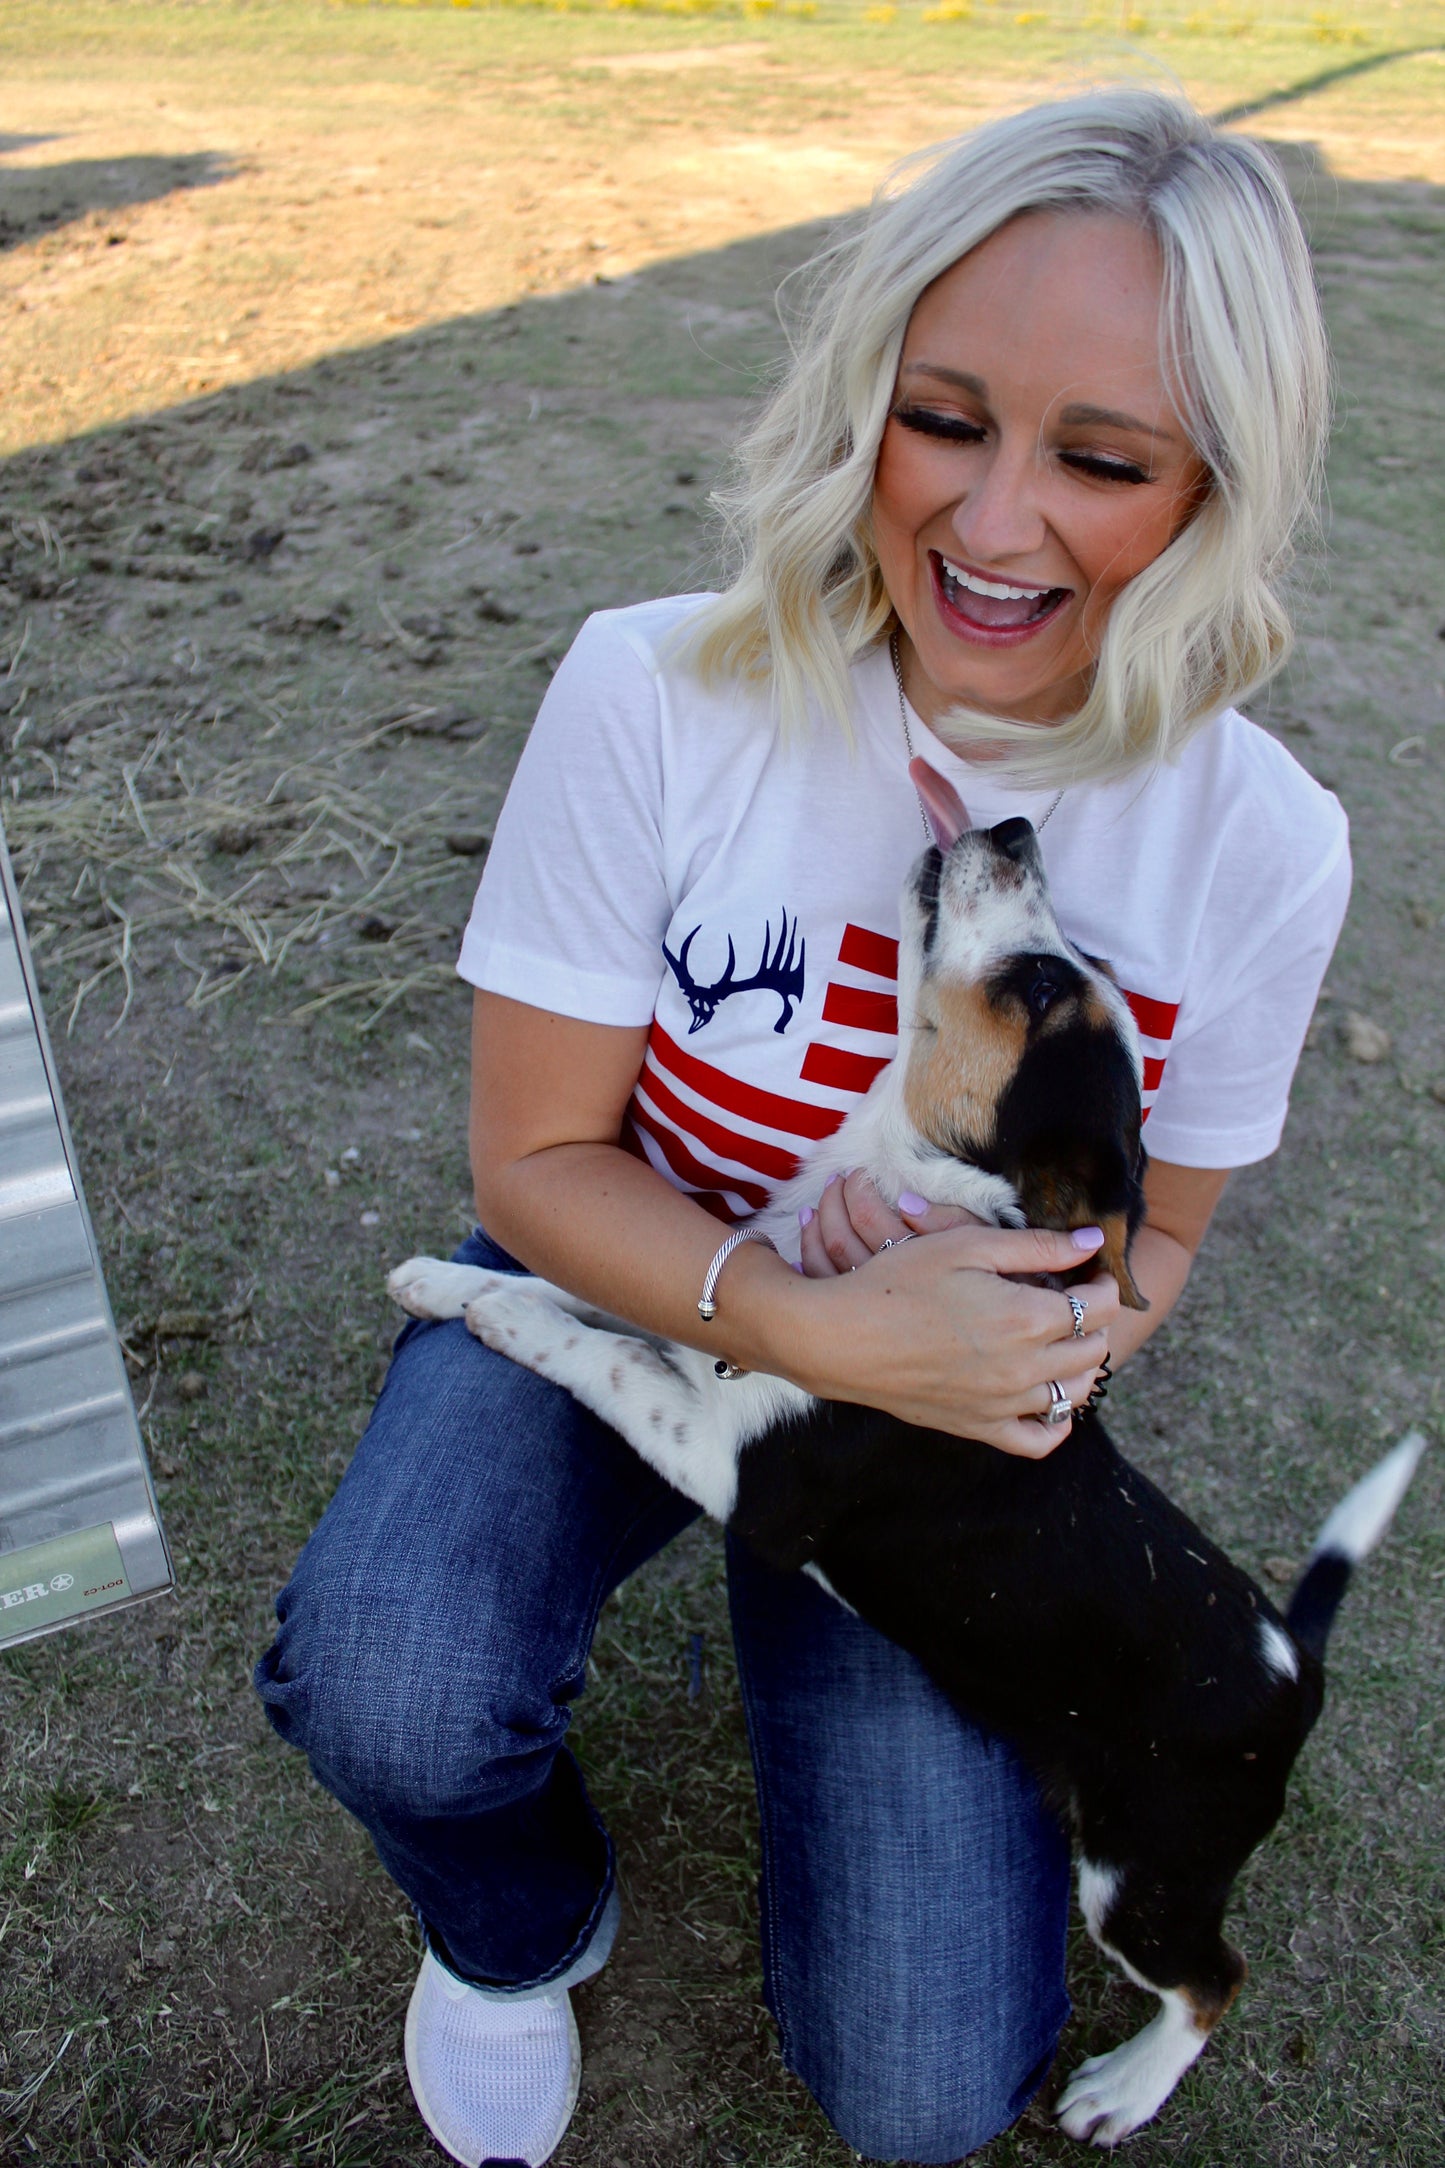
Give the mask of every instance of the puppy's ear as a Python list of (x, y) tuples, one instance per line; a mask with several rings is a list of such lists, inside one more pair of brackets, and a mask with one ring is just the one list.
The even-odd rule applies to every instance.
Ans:
[(1129, 1215), (1123, 1211), (1102, 1215), (1098, 1223), (1104, 1228), (1105, 1242), (1091, 1264), (1100, 1265), (1115, 1277), (1123, 1307), (1146, 1312), (1151, 1305), (1138, 1288), (1129, 1267), (1128, 1254), (1131, 1232)]
[(945, 854), (972, 825), (967, 809), (954, 786), (920, 756), (910, 760), (908, 772), (924, 808), (937, 845)]
[(1081, 949), (1077, 952), (1084, 956), (1089, 965), (1113, 984), (1117, 986), (1119, 981), (1117, 972), (1109, 959)]
[(1028, 1225), (1063, 1230), (1086, 1226), (1101, 1226), (1106, 1237), (1102, 1248), (1080, 1269), (1089, 1274), (1102, 1267), (1115, 1277), (1123, 1306), (1143, 1311), (1151, 1307), (1134, 1280), (1127, 1261), (1131, 1238), (1143, 1215), (1142, 1185), (1131, 1173), (1126, 1155), (1116, 1146), (1095, 1144), (1074, 1144), (1070, 1164), (1062, 1151), (1035, 1156), (1007, 1170), (1014, 1183)]

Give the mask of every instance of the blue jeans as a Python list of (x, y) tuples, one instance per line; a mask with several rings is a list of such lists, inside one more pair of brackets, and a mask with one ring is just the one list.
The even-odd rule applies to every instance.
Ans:
[[(604, 1957), (615, 1919), (613, 1851), (564, 1740), (601, 1606), (614, 1587), (694, 1518), (696, 1510), (562, 1390), (496, 1356), (454, 1322), (406, 1326), (370, 1424), (338, 1491), (277, 1603), (279, 1631), (255, 1678), (275, 1729), (307, 1752), (315, 1776), (367, 1827), (383, 1865), (415, 1903), (434, 1948), (459, 1974), (496, 1993), (585, 1977)], [(1069, 1861), (1064, 1837), (1009, 1748), (964, 1722), (905, 1654), (800, 1575), (779, 1574), (730, 1542), (728, 1566), (734, 1633), (761, 1812), (763, 1946), (767, 1997), (788, 2062), (850, 2145), (874, 2160), (953, 2163), (1012, 2123), (1045, 2077), (1067, 2009), (1063, 1975)], [(461, 1262), (513, 1265), (479, 1230), (456, 1255)]]

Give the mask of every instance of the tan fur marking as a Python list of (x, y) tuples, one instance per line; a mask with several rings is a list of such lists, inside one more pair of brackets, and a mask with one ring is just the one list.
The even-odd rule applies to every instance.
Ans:
[(1030, 1225), (1060, 1231), (1091, 1224), (1088, 1199), (1079, 1183), (1053, 1169), (1032, 1171), (1025, 1184), (1022, 1199)]
[(1151, 1306), (1138, 1288), (1130, 1271), (1127, 1256), (1129, 1238), (1127, 1216), (1122, 1212), (1102, 1216), (1102, 1223), (1106, 1239), (1096, 1261), (1116, 1278), (1122, 1306), (1144, 1312)]
[(1035, 1036), (1041, 1039), (1076, 1028), (1082, 1023), (1089, 1028), (1112, 1034), (1117, 1033), (1117, 1022), (1092, 984), (1085, 987), (1056, 1000), (1035, 1027)]
[(1205, 1999), (1185, 1984), (1178, 1990), (1190, 2011), (1192, 2022), (1198, 2031), (1208, 2036), (1225, 2015), (1240, 1991), (1248, 1975), (1248, 1967), (1240, 1957), (1241, 1977), (1218, 1999)]
[(932, 988), (938, 1021), (936, 1032), (920, 1034), (910, 1049), (904, 1087), (905, 1104), (910, 1118), (923, 1136), (946, 1151), (955, 1149), (961, 1138), (986, 1146), (995, 1134), (998, 1103), (1016, 1074), (1027, 1040), (1027, 1023), (1022, 1013), (1007, 1014), (994, 1007), (978, 984), (951, 984), (939, 979)]

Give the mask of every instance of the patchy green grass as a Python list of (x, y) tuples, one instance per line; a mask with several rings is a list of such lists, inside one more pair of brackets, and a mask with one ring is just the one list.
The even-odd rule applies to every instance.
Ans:
[[(818, 236), (797, 227), (666, 256), (599, 286), (553, 259), (547, 290), (437, 317), (183, 402), (174, 374), (154, 411), (14, 454), (0, 470), (0, 780), (85, 1172), (179, 1568), (178, 1597), (0, 1656), (0, 2152), (8, 2162), (396, 2166), (434, 2161), (400, 2074), (400, 2022), (416, 1959), (410, 1916), (355, 1829), (266, 1730), (245, 1685), (275, 1589), (346, 1464), (394, 1329), (380, 1286), (386, 1263), (463, 1229), (466, 1000), (446, 968), (503, 786), (550, 667), (587, 609), (693, 583), (706, 565), (705, 496), (776, 343), (772, 288)], [(1294, 154), (1340, 360), (1332, 557), (1305, 566), (1302, 650), (1261, 711), (1352, 811), (1360, 884), (1279, 1158), (1235, 1183), (1185, 1305), (1114, 1393), (1120, 1437), (1256, 1572), (1285, 1574), (1345, 1481), (1412, 1420), (1440, 1432), (1445, 1056), (1442, 1022), (1440, 469), (1431, 459), (1445, 191), (1423, 180), (1335, 178)], [(1331, 1704), (1301, 1767), (1284, 1828), (1245, 1876), (1234, 1911), (1254, 1979), (1219, 2042), (1133, 2153), (1145, 2161), (1432, 2164), (1439, 2157), (1442, 1543), (1437, 1454), (1340, 1623)], [(699, 1527), (627, 1587), (606, 1613), (576, 1730), (622, 1852), (627, 1925), (614, 1963), (580, 1994), (587, 2090), (558, 2168), (839, 2168), (849, 2156), (778, 2062), (759, 1999), (753, 1807), (715, 1536)], [(12, 127), (36, 129), (43, 84), (125, 54), (199, 94), (221, 67), (377, 87), (483, 52), (530, 129), (549, 101), (574, 111), (578, 162), (604, 129), (738, 128), (748, 88), (694, 71), (626, 76), (561, 63), (712, 39), (717, 21), (215, 7), (18, 9)], [(881, 96), (918, 126), (920, 55), (976, 35), (1027, 78), (1004, 23), (980, 7), (979, 26), (748, 17), (786, 64), (754, 124), (761, 142)], [(1216, 103), (1263, 95), (1354, 55), (1281, 18), (1192, 48)], [(1141, 1999), (1078, 1946), (1067, 2065), (1138, 2023)], [(99, 258), (76, 221), (15, 244), (6, 263), (82, 291)], [(1074, 2158), (1038, 2108), (987, 2154), (995, 2168)], [(1338, 83), (1362, 140), (1404, 62)], [(1355, 1009), (1392, 1033), (1388, 1058), (1366, 1067), (1347, 1058), (1340, 1019)], [(53, 399), (69, 413), (87, 397), (83, 309)], [(1438, 9), (1359, 17), (1419, 43)], [(158, 242), (137, 294), (178, 291)], [(690, 1647), (701, 1636), (703, 1692), (690, 1699)]]

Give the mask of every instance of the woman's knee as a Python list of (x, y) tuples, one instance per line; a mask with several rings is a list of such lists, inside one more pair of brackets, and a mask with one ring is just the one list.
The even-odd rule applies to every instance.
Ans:
[(841, 2138), (865, 2161), (952, 2165), (984, 2147), (1015, 2123), (1044, 2082), (1055, 2055), (1066, 2009), (1051, 2025), (1012, 2042), (925, 2036), (929, 2017), (923, 2010), (910, 2039), (875, 2040), (866, 2052), (839, 2065), (835, 2044), (785, 2045), (784, 2060), (808, 2088)]
[(568, 1726), (567, 1703), (582, 1686), (593, 1604), (587, 1572), (541, 1571), (524, 1519), (508, 1509), (502, 1478), (489, 1499), (452, 1495), (450, 1512), (435, 1490), (438, 1470), (415, 1453), (410, 1481), (379, 1412), (345, 1480), (277, 1600), (277, 1635), (256, 1669), (255, 1682), (274, 1728), (308, 1755), (317, 1777), (350, 1807), (442, 1817), (511, 1802), (541, 1782)]
[(595, 1615), (609, 1588), (689, 1517), (690, 1510), (635, 1456), (561, 1390), (487, 1350), (459, 1322), (421, 1327), (404, 1337), (370, 1424), (341, 1485), (278, 1601), (278, 1636), (257, 1670), (256, 1683), (277, 1731), (309, 1754), (316, 1776), (348, 1804), (382, 1801), (424, 1816), (472, 1812), (519, 1799), (542, 1782), (568, 1725), (567, 1703), (581, 1688)]
[(546, 1653), (512, 1633), (505, 1618), (488, 1617), (480, 1590), (462, 1636), (443, 1605), (432, 1610), (425, 1587), (391, 1591), (391, 1602), (342, 1575), (339, 1584), (305, 1554), (296, 1574), (277, 1600), (278, 1634), (256, 1668), (255, 1683), (271, 1722), (282, 1738), (306, 1752), (317, 1778), (354, 1810), (417, 1818), (450, 1817), (512, 1803), (542, 1784), (568, 1726), (567, 1698), (581, 1678), (555, 1675)]
[[(885, 1873), (843, 1876), (843, 1887), (817, 1894), (812, 1920), (778, 1916), (786, 1904), (777, 1873), (771, 1874), (764, 1965), (786, 2063), (808, 2087), (844, 2140), (867, 2160), (952, 2164), (983, 2146), (1015, 2122), (1046, 2076), (1070, 2010), (1064, 1982), (1068, 1852), (1053, 1827), (1040, 1827), (1037, 1864), (980, 1859), (970, 1895), (935, 1888), (936, 1905), (919, 1914)], [(927, 1883), (927, 1866), (903, 1843), (898, 1856), (910, 1882)]]

